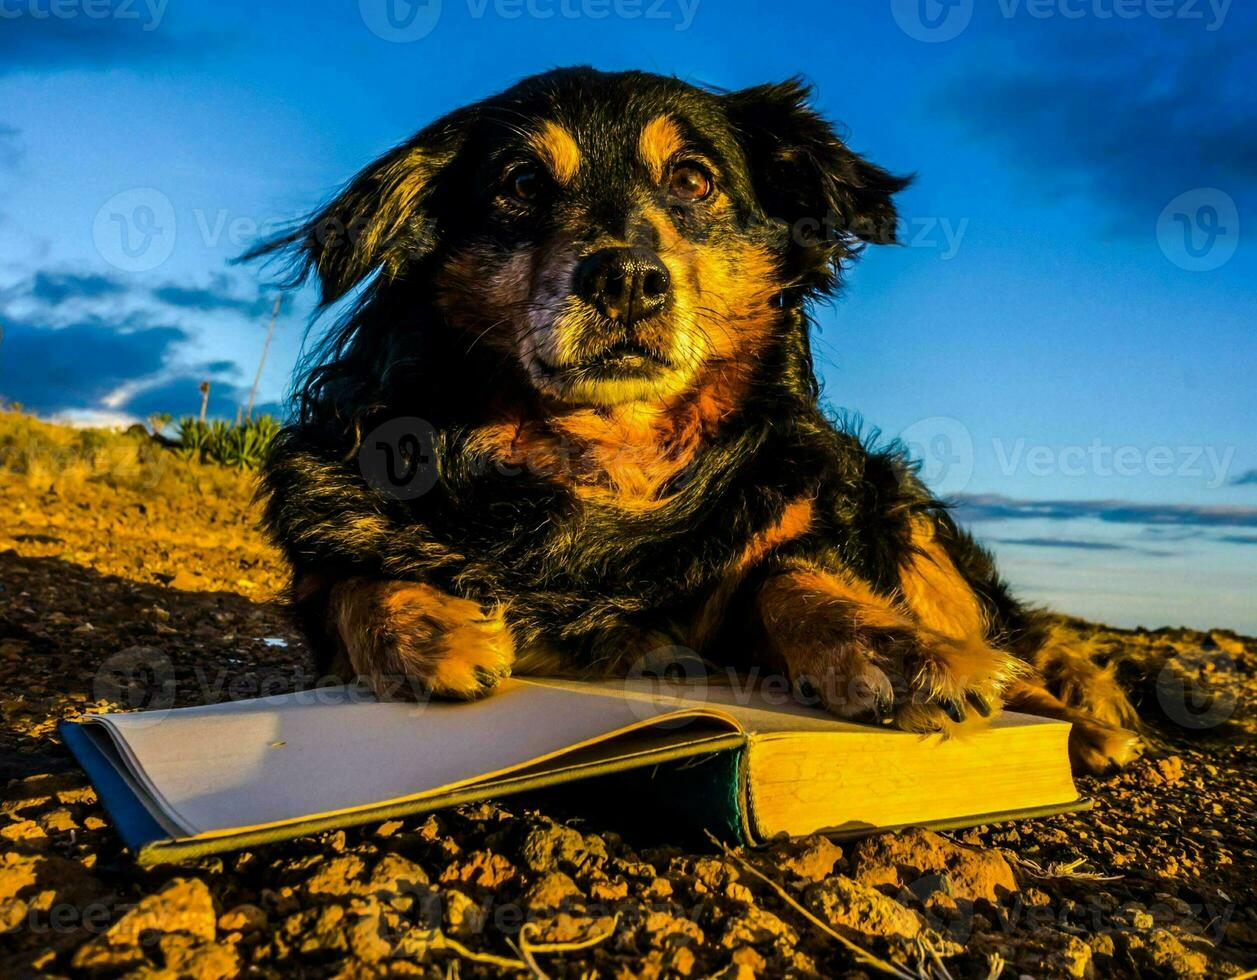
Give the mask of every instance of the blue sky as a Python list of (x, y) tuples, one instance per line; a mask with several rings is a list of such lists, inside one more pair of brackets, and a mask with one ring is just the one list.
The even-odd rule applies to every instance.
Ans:
[[(45, 415), (88, 421), (195, 411), (200, 379), (213, 378), (213, 411), (230, 417), (247, 392), (261, 347), (270, 295), (257, 271), (230, 262), (266, 229), (312, 209), (364, 164), (435, 116), (545, 67), (576, 63), (654, 70), (731, 89), (801, 73), (816, 84), (820, 108), (847, 128), (851, 145), (889, 168), (919, 175), (902, 200), (904, 247), (869, 249), (839, 300), (819, 313), (826, 399), (909, 444), (925, 459), (925, 473), (997, 551), (1011, 579), (1033, 598), (1121, 625), (1223, 625), (1257, 632), (1256, 292), (1257, 102), (1251, 95), (1257, 11), (1226, 0), (892, 0), (779, 4), (724, 0), (362, 0), (265, 4), (163, 0), (0, 0), (0, 393)], [(311, 298), (303, 292), (286, 304), (258, 400), (280, 405), (301, 347)]]

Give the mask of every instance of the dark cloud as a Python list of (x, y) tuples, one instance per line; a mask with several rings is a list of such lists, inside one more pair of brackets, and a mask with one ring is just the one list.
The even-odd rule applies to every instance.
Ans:
[(144, 378), (161, 370), (172, 348), (189, 337), (182, 329), (133, 322), (120, 326), (92, 317), (54, 330), (9, 318), (0, 341), (0, 395), (38, 413), (53, 413), (61, 410), (98, 408), (102, 399), (126, 382)]
[(1219, 537), (1217, 540), (1222, 542), (1243, 545), (1257, 545), (1257, 536), (1249, 535), (1225, 535)]
[(996, 539), (995, 543), (1002, 544), (1012, 544), (1039, 547), (1084, 550), (1123, 551), (1137, 550), (1123, 545), (1107, 542), (1102, 542), (1072, 539), (1065, 539), (1034, 537), (1012, 538)]
[(1257, 485), (1257, 468), (1242, 474), (1230, 481), (1230, 485), (1236, 486)]
[(1234, 506), (1210, 506), (1163, 504), (1143, 504), (1121, 501), (1021, 501), (997, 495), (963, 495), (957, 498), (956, 514), (963, 521), (986, 521), (1031, 519), (1068, 520), (1091, 518), (1108, 523), (1163, 526), (1214, 527), (1257, 527), (1257, 508)]
[[(1108, 231), (1144, 235), (1170, 200), (1192, 189), (1217, 186), (1236, 198), (1257, 188), (1257, 102), (1250, 97), (1252, 58), (1257, 32), (1236, 4), (1223, 28), (1211, 34), (1194, 22), (1176, 28), (1202, 32), (1199, 43), (1187, 44), (1160, 25), (1092, 21), (1058, 25), (1056, 36), (1043, 23), (1026, 23), (1023, 30), (1035, 29), (1033, 47), (1017, 44), (1011, 60), (975, 60), (943, 93), (938, 106), (964, 125), (974, 138), (994, 144), (1005, 158), (1034, 176), (1033, 193), (1051, 198), (1083, 197), (1106, 218), (1116, 219)], [(1011, 35), (1012, 42), (1029, 38)]]
[(251, 300), (232, 296), (224, 290), (225, 283), (217, 282), (209, 288), (192, 287), (170, 284), (153, 289), (151, 294), (154, 299), (169, 306), (201, 312), (212, 312), (223, 311), (234, 312), (247, 317), (261, 316), (269, 310), (271, 301), (261, 296)]
[(1130, 552), (1153, 557), (1170, 557), (1176, 552), (1131, 546), (1112, 542), (1076, 539), (1041, 537), (1025, 537), (1023, 538), (1010, 538), (992, 539), (992, 543), (999, 545), (1017, 545), (1042, 548), (1082, 551)]
[(251, 299), (237, 294), (247, 285), (226, 275), (213, 275), (207, 285), (167, 282), (153, 286), (124, 280), (104, 274), (71, 270), (38, 271), (29, 279), (8, 291), (8, 295), (28, 298), (50, 309), (73, 300), (99, 300), (110, 296), (126, 297), (139, 302), (155, 302), (175, 309), (203, 313), (227, 312), (251, 319), (270, 312), (274, 299), (256, 292)]
[(97, 274), (89, 274), (37, 272), (31, 281), (28, 294), (51, 308), (73, 299), (97, 299), (105, 296), (123, 294), (127, 288), (116, 280)]
[[(152, 286), (83, 270), (40, 271), (2, 293), (0, 300), (13, 301), (23, 314), (0, 311), (5, 330), (0, 343), (0, 395), (41, 414), (108, 408), (141, 417), (164, 411), (176, 416), (200, 412), (200, 382), (211, 380), (210, 416), (232, 419), (249, 394), (234, 383), (242, 371), (236, 363), (225, 358), (172, 369), (170, 354), (191, 335), (169, 319), (177, 315), (226, 314), (252, 318), (268, 311), (273, 300), (256, 293), (253, 299), (241, 298), (242, 282), (226, 275), (212, 276), (207, 286), (168, 282)], [(256, 412), (284, 413), (281, 404), (257, 405)], [(128, 391), (135, 392), (122, 403), (104, 398)]]
[(28, 1), (7, 5), (0, 29), (0, 74), (30, 69), (41, 70), (83, 67), (130, 67), (141, 61), (170, 56), (177, 45), (165, 23), (165, 14), (169, 12), (166, 0), (107, 0), (91, 4), (92, 16), (82, 4), (60, 5), (66, 12), (59, 14), (45, 2), (37, 4)]
[[(201, 401), (200, 385), (205, 377), (185, 374), (144, 389), (120, 406), (124, 411), (143, 418), (156, 413), (168, 413), (177, 419), (186, 416), (194, 416), (199, 413)], [(209, 417), (234, 420), (238, 409), (247, 404), (248, 390), (220, 381), (212, 381), (207, 413)], [(283, 406), (277, 403), (268, 402), (255, 404), (253, 415), (267, 414), (282, 418), (285, 414)]]

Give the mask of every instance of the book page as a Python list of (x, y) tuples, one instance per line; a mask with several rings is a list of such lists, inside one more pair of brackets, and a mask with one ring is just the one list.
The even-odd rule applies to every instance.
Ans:
[[(354, 688), (329, 688), (289, 695), (170, 711), (95, 716), (87, 723), (103, 725), (113, 734), (120, 754), (157, 805), (190, 835), (241, 829), (351, 810), (370, 804), (436, 794), (536, 764), (590, 743), (696, 711), (669, 701), (653, 704), (622, 697), (597, 697), (564, 688), (506, 680), (492, 696), (475, 702), (380, 703)], [(728, 726), (737, 730), (732, 718), (704, 710)]]

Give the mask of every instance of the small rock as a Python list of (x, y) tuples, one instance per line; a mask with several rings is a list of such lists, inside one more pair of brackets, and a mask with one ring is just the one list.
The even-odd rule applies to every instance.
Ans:
[(679, 946), (673, 951), (668, 963), (672, 971), (679, 976), (690, 976), (693, 971), (696, 961), (694, 954), (688, 946)]
[(216, 922), (212, 897), (206, 884), (198, 879), (175, 878), (153, 895), (144, 897), (109, 928), (104, 937), (113, 944), (139, 943), (143, 935), (151, 930), (158, 932), (180, 932), (209, 942), (215, 938)]
[(679, 939), (689, 940), (702, 945), (704, 939), (704, 933), (697, 923), (688, 918), (675, 915), (664, 908), (647, 913), (642, 922), (642, 930), (658, 944)]
[(917, 935), (925, 924), (920, 914), (867, 885), (843, 876), (833, 876), (818, 884), (809, 887), (805, 895), (805, 903), (811, 910), (830, 923), (865, 935), (911, 939)]
[(360, 886), (358, 881), (365, 869), (365, 864), (361, 858), (353, 854), (344, 854), (321, 862), (314, 873), (304, 884), (304, 889), (307, 895), (317, 898), (328, 898), (348, 895), (358, 890)]
[(899, 887), (910, 887), (915, 880), (930, 874), (946, 874), (954, 898), (968, 900), (983, 899), (994, 904), (1003, 896), (1017, 892), (1018, 886), (1011, 868), (998, 852), (959, 845), (933, 832), (912, 828), (898, 834), (884, 834), (862, 840), (854, 848), (851, 859), (852, 876), (865, 885), (876, 886), (887, 884)]
[(387, 938), (392, 932), (385, 921), (384, 912), (378, 900), (370, 899), (365, 906), (353, 910), (350, 922), (346, 930), (349, 945), (355, 956), (367, 963), (375, 963), (391, 956), (394, 948)]
[[(197, 879), (175, 878), (154, 895), (146, 896), (110, 926), (106, 932), (80, 947), (73, 956), (72, 967), (86, 971), (123, 970), (145, 961), (143, 947), (155, 936), (167, 943), (177, 959), (180, 949), (193, 958), (191, 944), (201, 943), (213, 946), (216, 922), (212, 897), (205, 883)], [(235, 955), (206, 950), (206, 977), (210, 980), (237, 975), (238, 969), (234, 968), (224, 973), (214, 973), (215, 963), (222, 964)], [(180, 933), (179, 941), (169, 938)]]
[(228, 932), (240, 932), (244, 933), (263, 929), (267, 926), (268, 918), (266, 912), (257, 906), (245, 903), (236, 906), (219, 917), (218, 924), (219, 928)]
[(372, 871), (369, 881), (371, 891), (384, 901), (401, 896), (412, 896), (426, 893), (429, 880), (427, 873), (422, 866), (398, 854), (390, 853), (383, 856)]
[(1208, 959), (1204, 954), (1188, 948), (1170, 932), (1164, 929), (1155, 929), (1148, 932), (1122, 934), (1127, 953), (1136, 966), (1140, 973), (1193, 978), (1204, 978), (1208, 969)]
[(71, 810), (66, 807), (58, 807), (44, 814), (37, 818), (39, 826), (46, 832), (51, 833), (66, 832), (78, 829), (78, 825)]
[(621, 876), (611, 880), (597, 882), (590, 886), (589, 892), (591, 899), (596, 901), (609, 902), (617, 901), (626, 898), (629, 890), (627, 882)]
[(656, 877), (643, 889), (643, 896), (648, 900), (656, 901), (666, 899), (672, 896), (673, 892), (673, 888), (672, 884), (668, 879), (661, 877)]
[(1176, 754), (1157, 760), (1154, 767), (1162, 782), (1168, 785), (1174, 785), (1182, 779), (1184, 774), (1184, 766), (1182, 758)]
[(593, 835), (587, 837), (574, 829), (557, 824), (549, 824), (529, 831), (520, 852), (523, 863), (532, 871), (539, 872), (555, 869), (571, 872), (580, 870), (587, 864), (600, 865), (607, 860), (606, 846), (602, 840)]
[(757, 976), (763, 974), (767, 967), (767, 962), (763, 956), (752, 947), (744, 946), (734, 950), (731, 956), (731, 963), (750, 968)]
[(615, 920), (610, 916), (594, 917), (575, 915), (562, 912), (551, 918), (541, 918), (533, 920), (533, 928), (529, 936), (531, 942), (545, 944), (578, 943), (606, 934), (611, 931)]
[(523, 901), (529, 909), (556, 909), (562, 907), (564, 903), (574, 899), (578, 900), (583, 897), (579, 889), (569, 876), (559, 871), (552, 871), (546, 873), (537, 879), (524, 895)]
[(446, 931), (454, 935), (463, 936), (479, 932), (483, 927), (486, 913), (476, 902), (464, 893), (456, 889), (442, 890), (443, 909), (442, 920)]
[(832, 873), (834, 864), (843, 857), (842, 848), (824, 836), (817, 835), (792, 842), (784, 847), (785, 854), (778, 858), (779, 865), (800, 878), (810, 881), (819, 881), (827, 877)]
[(797, 933), (791, 926), (767, 910), (757, 907), (751, 907), (730, 918), (720, 941), (727, 949), (773, 941), (780, 939), (791, 945), (797, 943)]
[(16, 820), (0, 829), (0, 838), (12, 841), (28, 841), (47, 838), (47, 834), (43, 828), (33, 820)]
[(229, 945), (196, 941), (182, 934), (169, 934), (161, 937), (159, 943), (166, 975), (174, 977), (186, 977), (198, 980), (230, 980), (240, 975), (241, 970), (237, 950)]
[(440, 879), (441, 883), (462, 883), (493, 890), (513, 878), (516, 873), (514, 866), (503, 856), (494, 852), (483, 850), (478, 850), (467, 855), (465, 859), (451, 863), (442, 874)]

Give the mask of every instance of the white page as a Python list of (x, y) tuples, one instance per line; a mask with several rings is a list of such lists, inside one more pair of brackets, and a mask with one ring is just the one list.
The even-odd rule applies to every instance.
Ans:
[(160, 807), (189, 834), (254, 827), (436, 792), (524, 766), (590, 741), (649, 723), (660, 716), (678, 713), (678, 705), (668, 700), (649, 706), (639, 699), (582, 693), (562, 688), (507, 679), (492, 696), (475, 702), (379, 703), (351, 688), (333, 688), (282, 696), (160, 712), (121, 713), (88, 719), (111, 730), (123, 758)]

